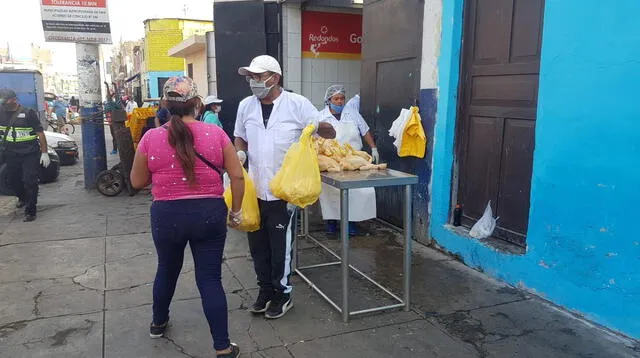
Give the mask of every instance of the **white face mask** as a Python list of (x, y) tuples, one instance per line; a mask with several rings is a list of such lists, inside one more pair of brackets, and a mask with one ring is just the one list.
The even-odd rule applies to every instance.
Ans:
[(213, 112), (215, 113), (219, 113), (221, 110), (221, 106), (214, 106), (213, 108)]
[(250, 79), (250, 87), (253, 94), (260, 99), (264, 99), (275, 85), (275, 84), (272, 85), (268, 87), (266, 86), (266, 82), (268, 82), (273, 76), (273, 75), (264, 81), (257, 81), (253, 79)]

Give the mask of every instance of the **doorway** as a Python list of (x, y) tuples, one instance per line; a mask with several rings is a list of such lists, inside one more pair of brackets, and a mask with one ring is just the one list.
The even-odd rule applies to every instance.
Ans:
[(458, 185), (457, 200), (463, 207), (462, 225), (471, 227), (482, 215), (489, 200), (495, 216), (501, 217), (492, 236), (520, 246), (526, 246), (526, 234), (528, 226), (530, 188), (535, 134), (544, 0), (467, 0), (465, 6), (462, 61), (457, 130)]

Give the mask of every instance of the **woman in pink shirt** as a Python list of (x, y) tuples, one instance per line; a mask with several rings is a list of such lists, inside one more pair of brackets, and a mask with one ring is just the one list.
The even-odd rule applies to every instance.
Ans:
[[(224, 131), (218, 127), (197, 121), (194, 117), (199, 98), (195, 84), (189, 77), (172, 77), (166, 83), (162, 91), (170, 114), (170, 121), (165, 126), (149, 130), (142, 138), (137, 149), (131, 173), (131, 183), (137, 189), (152, 184), (153, 203), (150, 210), (152, 234), (158, 257), (158, 266), (153, 288), (153, 317), (149, 332), (152, 338), (159, 338), (164, 335), (169, 319), (169, 308), (182, 266), (185, 247), (188, 242), (194, 259), (196, 281), (201, 295), (204, 312), (209, 324), (217, 357), (237, 357), (240, 349), (229, 340), (227, 303), (221, 280), (221, 268), (227, 229), (227, 214), (232, 227), (241, 223), (241, 205), (244, 192), (244, 182), (241, 165), (233, 145)], [(221, 173), (224, 167), (231, 179), (232, 207), (229, 214), (223, 198), (223, 183)]]

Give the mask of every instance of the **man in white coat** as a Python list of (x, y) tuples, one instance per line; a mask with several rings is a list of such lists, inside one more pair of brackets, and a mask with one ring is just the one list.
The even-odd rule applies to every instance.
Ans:
[[(379, 154), (369, 127), (358, 111), (359, 105), (351, 105), (345, 106), (345, 88), (341, 85), (332, 85), (327, 90), (325, 96), (326, 107), (321, 112), (321, 121), (330, 123), (336, 131), (336, 140), (341, 144), (349, 143), (355, 150), (362, 150), (362, 138), (366, 141), (371, 149), (373, 159), (376, 165), (379, 161)], [(374, 188), (349, 189), (349, 235), (358, 235), (357, 229), (354, 223), (371, 219), (376, 217), (376, 200)], [(323, 183), (320, 202), (323, 219), (327, 222), (327, 233), (333, 234), (337, 233), (340, 216), (340, 195), (339, 190)]]
[(249, 310), (254, 313), (264, 313), (266, 318), (273, 319), (283, 317), (293, 304), (291, 298), (292, 286), (290, 281), (293, 240), (296, 235), (294, 231), (295, 207), (274, 196), (269, 187), (271, 180), (280, 169), (286, 153), (290, 146), (298, 140), (304, 128), (311, 124), (316, 127), (318, 135), (327, 138), (335, 138), (335, 132), (331, 125), (320, 120), (318, 111), (309, 100), (302, 96), (283, 90), (280, 84), (282, 75), (281, 66), (275, 58), (265, 55), (254, 58), (249, 66), (239, 68), (238, 73), (246, 78), (253, 95), (241, 101), (238, 108), (234, 132), (236, 150), (241, 161), (249, 160), (249, 174), (256, 187), (261, 217), (261, 226), (259, 231), (248, 233), (248, 241), (260, 290), (256, 301)]

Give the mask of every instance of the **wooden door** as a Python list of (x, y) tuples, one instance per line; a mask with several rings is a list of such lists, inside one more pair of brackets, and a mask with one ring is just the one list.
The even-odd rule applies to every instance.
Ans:
[(528, 222), (530, 189), (536, 117), (544, 0), (468, 0), (465, 12), (465, 20), (457, 145), (459, 176), (458, 202), (463, 204), (463, 225), (472, 226), (482, 215), (489, 200), (495, 215), (500, 217), (494, 236), (524, 247)]

